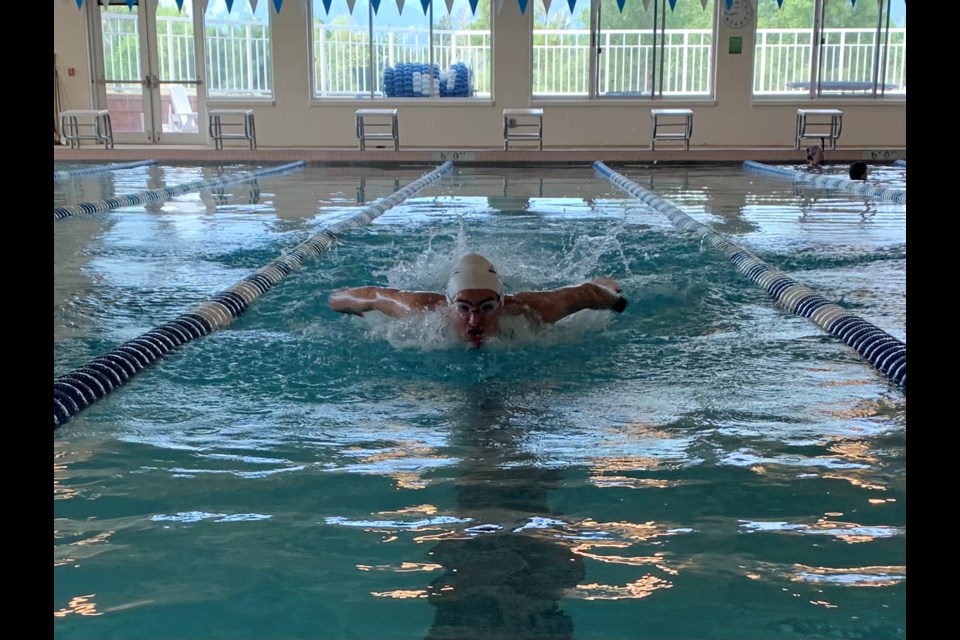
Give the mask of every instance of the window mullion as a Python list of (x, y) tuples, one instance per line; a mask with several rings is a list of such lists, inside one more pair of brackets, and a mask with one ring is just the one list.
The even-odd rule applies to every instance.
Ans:
[(368, 3), (368, 38), (369, 44), (368, 48), (367, 73), (367, 80), (369, 84), (369, 98), (375, 99), (375, 87), (371, 77), (376, 58), (375, 52), (374, 23), (374, 13), (372, 3)]
[(811, 54), (810, 82), (809, 93), (811, 97), (820, 96), (820, 78), (822, 54), (822, 48), (824, 44), (823, 25), (825, 6), (824, 0), (815, 0), (813, 32)]

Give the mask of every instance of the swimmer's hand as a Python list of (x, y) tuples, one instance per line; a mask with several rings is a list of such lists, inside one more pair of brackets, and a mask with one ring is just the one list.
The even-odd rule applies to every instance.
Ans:
[(627, 299), (622, 295), (622, 291), (620, 287), (614, 280), (604, 277), (597, 277), (592, 280), (591, 284), (595, 285), (608, 294), (610, 304), (609, 309), (618, 313), (623, 312), (627, 306)]

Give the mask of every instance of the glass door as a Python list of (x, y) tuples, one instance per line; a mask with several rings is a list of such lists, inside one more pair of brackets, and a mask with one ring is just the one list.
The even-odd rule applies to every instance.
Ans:
[(97, 44), (94, 59), (96, 65), (98, 103), (110, 110), (115, 142), (124, 143), (202, 143), (206, 142), (204, 98), (201, 90), (203, 38), (194, 35), (202, 32), (202, 12), (198, 10), (199, 0), (183, 0), (181, 9), (173, 0), (101, 0), (87, 3), (92, 33)]

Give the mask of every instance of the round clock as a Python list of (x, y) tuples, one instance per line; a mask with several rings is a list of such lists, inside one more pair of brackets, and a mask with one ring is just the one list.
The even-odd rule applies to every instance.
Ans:
[(724, 22), (730, 29), (741, 29), (750, 24), (754, 16), (754, 9), (752, 0), (733, 0), (729, 10), (726, 5), (726, 0), (718, 0), (722, 3), (722, 13)]

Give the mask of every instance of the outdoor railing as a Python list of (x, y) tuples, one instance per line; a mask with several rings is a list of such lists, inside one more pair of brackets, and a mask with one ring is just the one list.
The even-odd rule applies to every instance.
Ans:
[[(811, 78), (812, 31), (808, 30), (776, 29), (758, 29), (753, 90), (755, 95), (807, 92), (806, 86)], [(826, 29), (823, 33), (823, 43), (820, 53), (822, 58), (820, 82), (852, 86), (867, 84), (872, 86), (876, 32), (868, 29)], [(878, 78), (887, 93), (906, 94), (906, 28), (890, 29), (886, 56), (881, 55)]]
[[(458, 61), (471, 69), (472, 96), (491, 96), (492, 33), (487, 30), (433, 30), (433, 57), (431, 61), (430, 31), (405, 28), (374, 28), (372, 47), (366, 26), (315, 24), (313, 34), (314, 96), (383, 96), (383, 69), (401, 63), (434, 63), (442, 72)], [(666, 30), (665, 39), (654, 50), (651, 30), (605, 30), (601, 34), (597, 92), (602, 96), (651, 95), (654, 65), (663, 58), (663, 95), (708, 95), (712, 90), (714, 35), (711, 30)], [(269, 24), (253, 21), (207, 20), (205, 24), (206, 94), (218, 97), (268, 97), (273, 94)], [(588, 94), (590, 58), (594, 53), (589, 30), (561, 29), (533, 29), (532, 93), (539, 97), (581, 96)], [(810, 91), (811, 29), (758, 29), (756, 37), (754, 95), (802, 95)], [(870, 29), (827, 29), (823, 32), (821, 87), (855, 87), (860, 92), (872, 89), (877, 31)], [(140, 66), (136, 14), (103, 14), (105, 74), (107, 82), (140, 82)], [(157, 16), (160, 64), (164, 81), (196, 80), (192, 22), (186, 17)], [(906, 28), (889, 30), (889, 40), (876, 71), (886, 94), (906, 94)]]
[[(272, 71), (269, 24), (251, 21), (206, 19), (204, 28), (207, 95), (218, 97), (268, 97), (272, 95)], [(140, 53), (137, 17), (136, 13), (104, 13), (101, 19), (104, 56), (104, 75), (112, 93), (140, 92), (140, 87), (135, 84), (141, 81)], [(194, 32), (192, 18), (185, 16), (157, 16), (156, 26), (160, 77), (165, 82), (197, 81), (198, 77), (194, 44)]]
[[(374, 30), (374, 43), (370, 47), (368, 28), (348, 25), (317, 25), (314, 30), (314, 71), (315, 92), (317, 96), (369, 96), (382, 93), (383, 78), (382, 74), (384, 67), (394, 67), (400, 63), (431, 63), (429, 31), (406, 28), (380, 28)], [(434, 29), (433, 63), (440, 70), (445, 70), (457, 62), (463, 63), (473, 71), (473, 96), (490, 97), (492, 41), (491, 31), (471, 30), (446, 31)], [(371, 49), (373, 57), (372, 65), (370, 61)]]
[[(599, 44), (602, 53), (598, 61), (598, 94), (605, 95), (651, 94), (652, 90), (653, 68), (659, 56), (664, 58), (664, 93), (695, 95), (708, 95), (711, 90), (711, 53), (713, 46), (713, 33), (709, 30), (693, 30), (678, 29), (667, 31), (655, 50), (651, 30), (606, 30), (601, 33)], [(589, 30), (557, 30), (535, 29), (533, 33), (533, 95), (540, 97), (588, 95), (590, 57), (592, 53)]]

